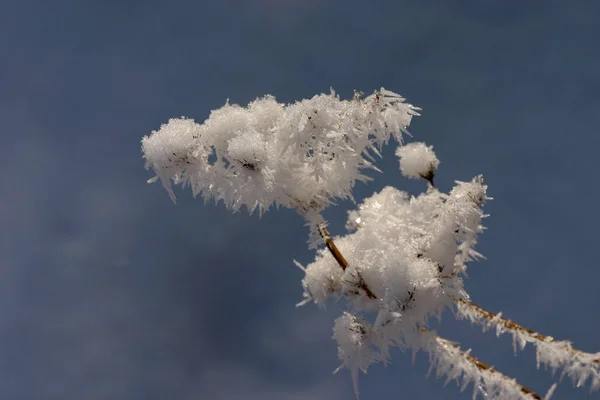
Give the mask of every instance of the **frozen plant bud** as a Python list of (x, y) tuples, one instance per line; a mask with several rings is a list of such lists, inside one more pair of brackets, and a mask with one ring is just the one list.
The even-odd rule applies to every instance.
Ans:
[(433, 179), (435, 171), (440, 163), (433, 150), (432, 146), (426, 146), (425, 143), (417, 142), (398, 147), (395, 154), (400, 158), (400, 168), (403, 175), (411, 179), (422, 178), (433, 184)]

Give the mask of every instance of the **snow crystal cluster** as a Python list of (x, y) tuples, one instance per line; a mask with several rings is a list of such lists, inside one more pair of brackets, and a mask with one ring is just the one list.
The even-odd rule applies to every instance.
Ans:
[(351, 192), (356, 180), (369, 180), (360, 172), (366, 168), (374, 168), (369, 151), (379, 155), (376, 147), (385, 144), (392, 135), (399, 141), (418, 109), (407, 103), (398, 95), (384, 88), (365, 98), (358, 96), (351, 100), (341, 100), (333, 91), (328, 95), (323, 94), (288, 105), (281, 104), (269, 95), (252, 102), (246, 107), (228, 103), (211, 113), (208, 119), (201, 124), (185, 118), (173, 119), (141, 141), (147, 168), (152, 168), (174, 201), (172, 183), (191, 186), (194, 195), (201, 194), (206, 200), (212, 198), (235, 210), (245, 206), (251, 212), (257, 208), (261, 214), (272, 205), (308, 210), (323, 210), (334, 198), (351, 198)]
[(341, 368), (349, 368), (358, 395), (358, 374), (378, 362), (388, 363), (392, 347), (425, 351), (429, 354), (432, 369), (452, 380), (473, 385), (474, 397), (480, 394), (489, 399), (542, 399), (524, 386), (483, 363), (451, 341), (440, 337), (427, 326), (431, 317), (439, 317), (445, 308), (451, 308), (459, 318), (466, 318), (487, 328), (494, 327), (499, 334), (509, 332), (519, 344), (533, 343), (537, 347), (538, 361), (554, 369), (559, 368), (579, 386), (590, 377), (592, 389), (600, 388), (600, 354), (590, 354), (574, 349), (571, 344), (538, 334), (472, 303), (463, 285), (467, 263), (481, 256), (474, 250), (478, 234), (482, 232), (483, 206), (488, 199), (482, 177), (478, 176), (467, 182), (458, 181), (447, 194), (434, 186), (434, 174), (440, 163), (431, 146), (420, 143), (403, 144), (396, 150), (402, 174), (409, 178), (421, 178), (428, 182), (426, 192), (413, 197), (393, 187), (387, 187), (363, 201), (356, 210), (348, 212), (347, 235), (331, 238), (321, 212), (336, 199), (352, 198), (351, 192), (356, 181), (370, 180), (363, 173), (365, 169), (374, 169), (372, 154), (379, 155), (378, 149), (392, 137), (401, 143), (402, 135), (419, 109), (405, 102), (401, 96), (382, 88), (366, 98), (356, 94), (352, 100), (341, 100), (333, 91), (288, 105), (279, 103), (272, 96), (265, 96), (244, 107), (227, 103), (201, 124), (183, 117), (171, 120), (142, 140), (142, 149), (146, 163), (157, 175), (149, 181), (160, 180), (174, 201), (173, 184), (190, 185), (194, 196), (201, 194), (205, 200), (221, 201), (236, 212), (245, 206), (250, 213), (257, 209), (261, 214), (273, 205), (296, 209), (306, 220), (312, 235), (311, 244), (325, 244), (317, 253), (314, 261), (305, 267), (296, 263), (306, 273), (303, 279), (304, 299), (299, 305), (313, 302), (323, 307), (329, 299), (346, 299), (349, 308), (334, 322), (333, 337), (337, 342)]

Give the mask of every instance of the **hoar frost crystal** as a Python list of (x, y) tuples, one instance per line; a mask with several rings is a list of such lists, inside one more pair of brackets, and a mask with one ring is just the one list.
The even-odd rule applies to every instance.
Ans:
[[(305, 267), (296, 263), (306, 273), (303, 281), (304, 299), (299, 305), (313, 302), (321, 306), (330, 298), (348, 300), (348, 310), (335, 321), (333, 330), (343, 368), (349, 368), (358, 397), (358, 372), (377, 362), (389, 362), (389, 347), (426, 351), (438, 375), (462, 382), (463, 389), (473, 382), (474, 398), (479, 394), (490, 399), (542, 398), (515, 380), (507, 377), (427, 328), (428, 318), (440, 316), (445, 307), (451, 308), (459, 318), (465, 318), (486, 328), (495, 327), (498, 334), (510, 333), (521, 348), (530, 342), (537, 347), (538, 362), (563, 371), (579, 386), (589, 379), (593, 390), (600, 388), (600, 354), (585, 353), (573, 348), (570, 343), (536, 333), (472, 303), (463, 285), (466, 264), (480, 256), (473, 248), (482, 229), (483, 205), (488, 199), (482, 177), (478, 176), (467, 182), (458, 182), (449, 193), (442, 193), (434, 185), (434, 174), (440, 163), (431, 147), (419, 142), (401, 145), (397, 149), (402, 174), (410, 178), (422, 178), (428, 182), (427, 192), (415, 197), (390, 186), (368, 198), (349, 214), (346, 236), (331, 238), (321, 212), (336, 199), (353, 199), (351, 191), (356, 181), (371, 180), (363, 172), (367, 169), (375, 169), (373, 155), (392, 137), (401, 143), (403, 134), (420, 109), (407, 103), (397, 94), (382, 88), (366, 98), (357, 93), (352, 100), (341, 100), (333, 91), (288, 105), (278, 103), (272, 96), (265, 96), (244, 107), (227, 103), (201, 124), (185, 118), (173, 119), (141, 140), (146, 165), (157, 173), (150, 181), (160, 180), (174, 201), (173, 184), (190, 185), (194, 196), (201, 194), (206, 201), (213, 199), (236, 211), (245, 206), (250, 213), (257, 209), (261, 215), (273, 205), (296, 209), (306, 220), (311, 232), (310, 247), (326, 246), (317, 250), (316, 259)], [(555, 384), (544, 397), (551, 397)]]

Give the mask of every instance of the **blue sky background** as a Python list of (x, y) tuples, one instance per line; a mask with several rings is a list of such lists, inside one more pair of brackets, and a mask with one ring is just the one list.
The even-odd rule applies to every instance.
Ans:
[[(301, 272), (291, 261), (310, 262), (303, 220), (290, 210), (270, 211), (261, 219), (192, 200), (190, 192), (180, 192), (177, 207), (159, 186), (144, 183), (153, 175), (143, 169), (139, 140), (169, 118), (183, 115), (202, 121), (227, 98), (242, 105), (268, 92), (286, 103), (334, 88), (345, 98), (355, 89), (369, 92), (382, 86), (402, 94), (424, 111), (410, 128), (416, 139), (433, 144), (442, 162), (436, 181), (442, 190), (482, 172), (495, 200), (487, 204), (487, 229), (478, 248), (488, 259), (472, 265), (466, 285), (475, 302), (545, 334), (572, 341), (584, 351), (600, 351), (600, 277), (598, 235), (597, 135), (600, 122), (600, 52), (598, 47), (600, 2), (582, 1), (353, 1), (347, 0), (167, 1), (1, 0), (0, 5), (0, 317), (0, 398), (13, 400), (68, 399), (189, 399), (332, 400), (353, 398), (349, 374), (330, 374), (338, 365), (331, 329), (339, 308), (293, 307), (301, 298)], [(410, 355), (395, 351), (390, 367), (376, 366), (360, 379), (362, 399), (470, 399), (470, 395), (425, 375), (429, 364), (422, 353), (411, 367)], [(535, 354), (530, 348), (514, 358), (509, 338), (500, 339), (446, 313), (438, 332), (470, 349), (484, 361), (543, 394), (553, 381), (549, 372), (535, 369)], [(358, 200), (389, 184), (418, 193), (425, 185), (401, 178), (391, 145), (378, 165), (386, 172), (370, 185), (356, 186)], [(600, 398), (565, 381), (557, 390), (555, 399)], [(342, 234), (349, 202), (327, 212), (333, 234)]]

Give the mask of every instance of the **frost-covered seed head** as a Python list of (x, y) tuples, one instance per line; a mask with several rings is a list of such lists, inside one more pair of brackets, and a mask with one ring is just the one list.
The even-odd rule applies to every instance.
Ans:
[(432, 182), (435, 171), (439, 165), (439, 161), (434, 152), (432, 146), (426, 146), (425, 143), (420, 142), (416, 143), (411, 143), (398, 147), (395, 154), (400, 158), (399, 162), (401, 171), (403, 175), (411, 179), (422, 178), (431, 182)]

